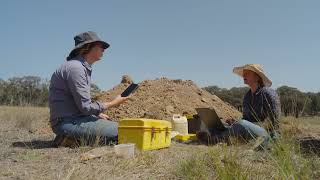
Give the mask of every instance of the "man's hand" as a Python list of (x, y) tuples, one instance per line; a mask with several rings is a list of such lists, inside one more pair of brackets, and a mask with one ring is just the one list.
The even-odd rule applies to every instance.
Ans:
[(115, 99), (110, 102), (105, 103), (105, 106), (108, 108), (114, 107), (119, 105), (125, 102), (129, 99), (130, 99), (131, 96), (125, 97), (121, 97), (121, 95), (118, 95)]
[(121, 97), (123, 96), (119, 95), (112, 101), (115, 105), (115, 106), (119, 105), (127, 101), (131, 96), (125, 97)]
[(111, 120), (111, 118), (107, 115), (103, 113), (100, 113), (98, 116), (99, 118), (107, 120)]

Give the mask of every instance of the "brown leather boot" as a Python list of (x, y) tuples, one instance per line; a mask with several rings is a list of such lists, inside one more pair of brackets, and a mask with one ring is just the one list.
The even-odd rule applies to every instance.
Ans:
[(74, 138), (64, 135), (56, 135), (55, 139), (53, 140), (52, 145), (55, 147), (69, 147), (73, 148), (79, 146), (79, 145), (78, 141)]

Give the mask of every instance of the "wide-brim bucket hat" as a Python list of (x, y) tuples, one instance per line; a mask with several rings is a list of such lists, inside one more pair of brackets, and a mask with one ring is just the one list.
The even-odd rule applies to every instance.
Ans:
[(245, 70), (249, 70), (255, 72), (262, 80), (264, 85), (268, 87), (270, 87), (272, 85), (272, 81), (268, 78), (261, 65), (257, 64), (246, 64), (246, 65), (238, 67), (233, 68), (233, 73), (234, 73), (242, 77), (243, 77), (243, 71)]
[(102, 44), (104, 49), (107, 49), (110, 45), (106, 42), (100, 39), (96, 33), (92, 31), (88, 31), (79, 34), (74, 37), (75, 45), (75, 46), (71, 51), (69, 54), (69, 57), (72, 56), (72, 55), (76, 50), (81, 48), (85, 45), (90, 43), (99, 42)]

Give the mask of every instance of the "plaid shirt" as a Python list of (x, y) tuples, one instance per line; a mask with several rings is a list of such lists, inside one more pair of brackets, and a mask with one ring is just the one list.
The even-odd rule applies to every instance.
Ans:
[(269, 87), (259, 87), (255, 93), (252, 93), (250, 89), (244, 97), (243, 104), (243, 119), (247, 120), (251, 122), (257, 122), (270, 121), (273, 127), (277, 129), (279, 126), (279, 120), (281, 112), (280, 101), (276, 91)]

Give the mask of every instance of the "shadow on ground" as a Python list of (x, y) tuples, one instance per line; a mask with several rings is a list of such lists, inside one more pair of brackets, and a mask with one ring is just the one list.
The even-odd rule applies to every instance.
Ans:
[(54, 148), (53, 144), (51, 140), (50, 141), (44, 140), (33, 140), (31, 141), (22, 141), (14, 142), (12, 143), (12, 147), (24, 148), (27, 149), (39, 149)]

